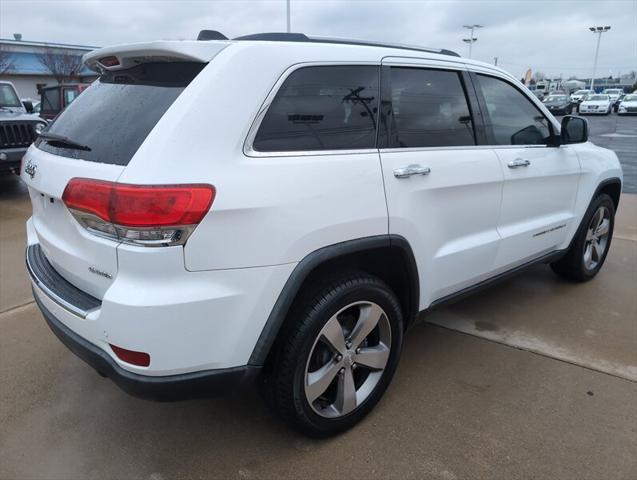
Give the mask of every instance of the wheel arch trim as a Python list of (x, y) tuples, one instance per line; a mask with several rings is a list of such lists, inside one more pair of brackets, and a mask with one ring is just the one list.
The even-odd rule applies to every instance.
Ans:
[(599, 182), (591, 197), (589, 199), (579, 221), (578, 226), (573, 235), (568, 242), (568, 246), (563, 250), (566, 252), (570, 250), (578, 237), (586, 226), (584, 222), (586, 214), (592, 203), (597, 197), (603, 189), (611, 185), (619, 185), (620, 192), (615, 207), (617, 209), (621, 195), (622, 180), (618, 177), (609, 177)]
[(620, 194), (617, 199), (615, 207), (617, 210), (621, 194), (622, 180), (618, 177), (611, 177), (605, 179), (598, 183), (597, 187), (589, 201), (589, 205), (599, 194), (603, 189), (611, 185), (619, 185), (620, 190)]
[(389, 234), (360, 238), (346, 241), (320, 248), (304, 257), (293, 270), (280, 293), (268, 317), (247, 364), (262, 366), (265, 362), (286, 317), (287, 313), (305, 281), (315, 269), (326, 262), (353, 254), (381, 248), (396, 248), (401, 254), (405, 262), (409, 285), (409, 311), (405, 313), (407, 318), (415, 316), (419, 310), (420, 292), (418, 272), (414, 255), (408, 241), (402, 236)]

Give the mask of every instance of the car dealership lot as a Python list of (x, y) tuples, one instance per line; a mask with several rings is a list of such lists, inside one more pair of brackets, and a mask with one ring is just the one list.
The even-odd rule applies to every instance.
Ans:
[(591, 141), (597, 145), (614, 150), (618, 156), (624, 172), (624, 180), (623, 191), (626, 193), (637, 193), (637, 115), (618, 115), (614, 113), (607, 116), (585, 116), (589, 120)]
[[(129, 397), (77, 359), (51, 334), (33, 303), (24, 267), (25, 222), (30, 210), (26, 192), (16, 178), (0, 179), (0, 478), (134, 478), (158, 480), (176, 478), (271, 478), (379, 476), (385, 478), (637, 478), (637, 297), (637, 195), (622, 196), (615, 235), (607, 263), (596, 280), (582, 286), (565, 283), (540, 266), (495, 287), (431, 313), (409, 333), (396, 378), (383, 401), (360, 426), (341, 436), (325, 441), (308, 440), (286, 429), (261, 403), (254, 392), (238, 392), (229, 397), (169, 404), (151, 403)], [(617, 151), (626, 173), (625, 192), (637, 192), (637, 117), (612, 116), (590, 118), (592, 141)]]

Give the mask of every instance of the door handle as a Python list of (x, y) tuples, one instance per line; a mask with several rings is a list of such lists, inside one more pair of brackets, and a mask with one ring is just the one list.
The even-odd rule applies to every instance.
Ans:
[(509, 168), (513, 168), (525, 167), (529, 166), (531, 163), (529, 160), (521, 158), (517, 158), (507, 164)]
[(431, 172), (430, 168), (421, 166), (416, 164), (414, 164), (404, 167), (393, 170), (393, 173), (396, 178), (407, 178), (413, 175), (427, 175)]

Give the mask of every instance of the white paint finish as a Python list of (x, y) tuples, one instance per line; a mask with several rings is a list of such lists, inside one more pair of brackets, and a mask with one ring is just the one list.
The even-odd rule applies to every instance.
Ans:
[[(325, 59), (322, 46), (308, 50), (292, 44), (281, 45), (276, 58), (267, 55), (271, 48), (268, 42), (237, 42), (233, 47), (222, 50), (169, 109), (140, 148), (120, 178), (121, 183), (209, 183), (215, 185), (217, 194), (211, 210), (189, 239), (185, 248), (186, 267), (191, 271), (273, 265), (297, 261), (318, 248), (350, 239), (387, 233), (387, 215), (378, 152), (369, 153), (298, 156), (249, 157), (243, 154), (243, 144), (254, 119), (273, 86), (290, 66), (300, 64), (310, 65)], [(375, 56), (355, 54), (362, 48), (334, 48), (333, 62), (370, 63)], [(233, 91), (241, 91), (241, 96), (227, 94)], [(248, 76), (247, 71), (259, 72)]]
[(157, 41), (118, 45), (98, 49), (84, 54), (83, 61), (88, 67), (96, 70), (100, 58), (116, 56), (121, 64), (105, 69), (110, 70), (116, 70), (130, 67), (142, 62), (149, 61), (153, 58), (168, 59), (180, 61), (208, 62), (221, 50), (231, 43), (226, 41), (206, 41), (184, 40), (180, 41), (161, 40)]
[[(190, 273), (184, 270), (181, 248), (150, 249), (141, 256), (137, 250), (144, 248), (121, 245), (119, 253), (122, 265), (115, 281), (104, 296), (101, 308), (83, 319), (70, 313), (57, 305), (36, 287), (38, 297), (58, 320), (87, 340), (105, 351), (126, 370), (147, 375), (160, 376), (212, 369), (239, 366), (246, 364), (277, 296), (295, 265), (291, 264), (273, 267)], [(147, 352), (151, 357), (150, 367), (139, 367), (121, 362), (110, 349), (109, 343), (132, 350)]]
[(27, 152), (25, 161), (38, 166), (33, 178), (21, 171), (21, 178), (27, 184), (33, 209), (32, 224), (34, 233), (51, 263), (67, 280), (82, 290), (98, 298), (102, 297), (113, 281), (88, 271), (91, 266), (115, 276), (117, 272), (117, 242), (103, 239), (87, 232), (71, 215), (61, 200), (65, 188), (71, 178), (82, 177), (113, 181), (117, 179), (124, 167), (72, 159), (50, 154), (31, 146)]
[(350, 239), (387, 233), (387, 215), (378, 153), (353, 155), (327, 155), (311, 157), (257, 158), (238, 157), (232, 170), (218, 170), (215, 179), (217, 197), (211, 211), (189, 240), (185, 248), (186, 267), (190, 270), (203, 270), (279, 264), (298, 261), (313, 251), (322, 247)]
[[(435, 300), (480, 280), (492, 270), (499, 243), (497, 225), (500, 208), (503, 175), (495, 153), (489, 149), (468, 149), (450, 150), (425, 149), (421, 151), (399, 152), (384, 150), (381, 154), (389, 214), (389, 233), (401, 235), (409, 241), (416, 257), (421, 287), (420, 307), (424, 308)], [(399, 179), (393, 176), (393, 170), (415, 163), (432, 169), (428, 176), (415, 175), (409, 178)]]
[[(494, 267), (498, 270), (509, 268), (539, 254), (554, 250), (566, 240), (572, 222), (578, 223), (574, 212), (580, 174), (580, 163), (571, 146), (555, 147), (541, 147), (522, 147), (498, 148), (494, 150), (499, 159), (504, 177), (502, 204), (498, 229), (502, 239)], [(523, 167), (509, 168), (509, 163), (517, 159), (529, 160), (530, 164)]]
[[(62, 322), (112, 355), (105, 339), (125, 348), (149, 352), (153, 361), (148, 369), (123, 364), (126, 369), (152, 375), (163, 375), (246, 364), (275, 301), (297, 262), (314, 250), (350, 239), (392, 232), (406, 237), (416, 255), (421, 287), (420, 307), (424, 308), (434, 300), (471, 285), (545, 248), (564, 247), (570, 241), (597, 185), (604, 179), (622, 175), (615, 154), (589, 144), (557, 149), (528, 149), (532, 167), (510, 171), (504, 164), (518, 149), (479, 147), (309, 155), (246, 156), (242, 151), (248, 132), (270, 91), (286, 71), (299, 65), (334, 63), (379, 64), (385, 56), (398, 63), (459, 68), (464, 64), (478, 71), (506, 77), (500, 70), (478, 62), (423, 53), (413, 57), (389, 48), (274, 42), (222, 42), (217, 46), (203, 42), (163, 42), (161, 48), (133, 46), (113, 49), (137, 55), (146, 48), (155, 52), (174, 48), (184, 58), (215, 57), (161, 118), (126, 168), (62, 158), (31, 148), (27, 157), (39, 163), (35, 179), (25, 178), (34, 206), (34, 217), (27, 224), (29, 244), (39, 242), (62, 275), (80, 288), (103, 299), (103, 307), (82, 320), (58, 309), (53, 310)], [(217, 187), (217, 197), (210, 211), (184, 247), (148, 248), (120, 244), (96, 237), (81, 229), (58, 200), (71, 177), (86, 177), (137, 184), (209, 183)], [(416, 163), (431, 169), (430, 175), (395, 179), (393, 169)], [(567, 220), (568, 226), (535, 243), (526, 238), (537, 229)], [(88, 272), (90, 265), (113, 274), (112, 282)], [(42, 203), (40, 192), (55, 199), (53, 204)], [(543, 104), (530, 98), (544, 112)]]
[[(590, 142), (570, 146), (578, 157), (581, 168), (581, 172), (574, 210), (574, 216), (577, 221), (572, 222), (568, 233), (564, 242), (559, 248), (567, 248), (581, 221), (599, 185), (606, 180), (615, 178), (619, 178), (623, 183), (623, 174), (622, 169), (616, 154), (610, 150), (598, 147)], [(621, 209), (621, 200), (619, 207)]]

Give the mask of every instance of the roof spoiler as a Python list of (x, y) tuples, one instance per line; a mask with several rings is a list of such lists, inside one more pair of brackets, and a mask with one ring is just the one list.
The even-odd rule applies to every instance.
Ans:
[(100, 72), (130, 68), (143, 63), (156, 62), (196, 62), (207, 63), (218, 53), (227, 46), (229, 42), (211, 42), (190, 40), (192, 41), (158, 41), (120, 45), (98, 49), (83, 55), (83, 61), (88, 68)]

